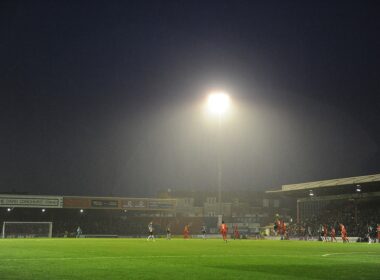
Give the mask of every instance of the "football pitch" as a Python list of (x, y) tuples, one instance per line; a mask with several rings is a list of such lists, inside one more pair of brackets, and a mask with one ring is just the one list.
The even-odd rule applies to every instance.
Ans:
[(108, 279), (167, 279), (301, 279), (378, 279), (380, 268), (380, 244), (352, 243), (347, 244), (297, 241), (241, 240), (232, 240), (226, 243), (219, 239), (202, 240), (196, 239), (187, 240), (179, 239), (166, 240), (158, 239), (154, 242), (140, 239), (58, 239), (0, 239), (0, 279), (71, 279)]

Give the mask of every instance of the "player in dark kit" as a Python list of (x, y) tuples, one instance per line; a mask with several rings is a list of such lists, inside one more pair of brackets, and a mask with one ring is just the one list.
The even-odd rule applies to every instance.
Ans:
[(80, 226), (78, 226), (76, 232), (77, 232), (76, 237), (77, 238), (81, 237), (82, 233), (82, 228), (81, 230)]
[(151, 240), (155, 241), (154, 234), (153, 222), (150, 222), (148, 225), (148, 229), (149, 235), (147, 239), (148, 241)]
[(166, 238), (167, 240), (171, 240), (171, 231), (170, 224), (169, 224), (166, 229)]
[(205, 239), (206, 239), (206, 234), (207, 230), (206, 232), (206, 226), (204, 225), (203, 224), (201, 228), (202, 238)]
[(369, 224), (367, 228), (368, 232), (367, 237), (368, 235), (368, 243), (376, 243), (376, 226), (374, 225)]

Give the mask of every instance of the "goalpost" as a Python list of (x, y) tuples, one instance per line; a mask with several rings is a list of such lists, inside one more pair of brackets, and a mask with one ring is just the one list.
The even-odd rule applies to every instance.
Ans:
[(52, 238), (52, 222), (14, 222), (4, 221), (2, 229), (2, 238), (37, 238), (41, 237)]

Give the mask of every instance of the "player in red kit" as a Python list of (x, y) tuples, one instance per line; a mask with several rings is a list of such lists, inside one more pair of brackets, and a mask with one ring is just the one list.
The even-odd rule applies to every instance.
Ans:
[(276, 230), (276, 235), (281, 235), (282, 230), (281, 227), (281, 222), (278, 218), (276, 222), (276, 226), (277, 232)]
[(287, 229), (286, 223), (284, 221), (282, 227), (282, 228), (284, 239), (284, 240), (288, 240)]
[(323, 226), (323, 241), (327, 242), (328, 240), (327, 239), (328, 231), (327, 226), (325, 223)]
[(349, 242), (347, 235), (347, 232), (345, 226), (342, 224), (340, 224), (341, 232), (341, 234), (343, 242)]
[(189, 230), (189, 226), (187, 223), (184, 228), (183, 233), (184, 239), (188, 239), (189, 238), (190, 228)]
[(227, 236), (228, 228), (226, 224), (225, 224), (223, 220), (222, 223), (220, 226), (220, 232), (222, 235), (224, 241), (227, 242)]
[(240, 233), (239, 233), (237, 224), (235, 224), (234, 227), (234, 239), (240, 239)]
[(336, 236), (336, 232), (334, 227), (331, 228), (331, 234), (330, 232), (331, 237), (331, 241), (332, 243), (335, 239), (335, 242), (337, 242)]
[(285, 233), (285, 229), (286, 231), (285, 226), (285, 224), (283, 220), (281, 220), (279, 224), (279, 228), (280, 240), (284, 240), (285, 238), (284, 239)]
[(380, 224), (378, 224), (377, 227), (377, 233), (378, 243), (380, 243)]

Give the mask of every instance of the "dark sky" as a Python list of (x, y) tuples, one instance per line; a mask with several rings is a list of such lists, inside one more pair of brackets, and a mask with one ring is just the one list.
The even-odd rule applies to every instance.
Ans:
[[(377, 1), (88, 1), (12, 1), (0, 2), (0, 192), (18, 191), (39, 194), (148, 196), (167, 188), (182, 190), (216, 189), (217, 154), (220, 147), (223, 170), (223, 188), (260, 190), (278, 187), (282, 184), (379, 173), (380, 169), (380, 6)], [(228, 91), (233, 101), (234, 113), (222, 123), (222, 137), (218, 138), (215, 122), (202, 115), (201, 105), (210, 89), (216, 88)]]

